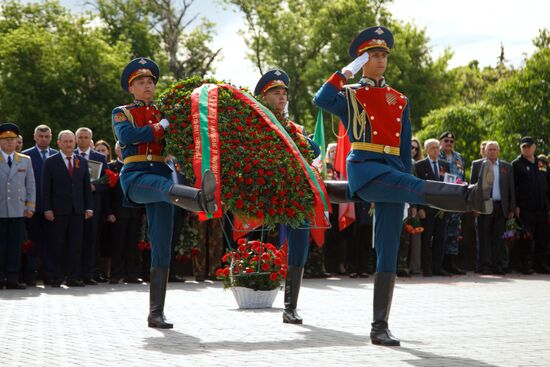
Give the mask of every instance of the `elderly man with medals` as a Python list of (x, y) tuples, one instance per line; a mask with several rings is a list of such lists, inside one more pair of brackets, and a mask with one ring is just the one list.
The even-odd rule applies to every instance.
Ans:
[[(308, 254), (310, 225), (306, 222), (297, 228), (287, 228), (288, 250), (288, 271), (285, 283), (283, 321), (285, 323), (298, 324), (302, 324), (303, 320), (297, 313), (297, 303), (303, 275), (304, 269)], [(307, 137), (303, 127), (289, 120), (285, 110), (288, 102), (287, 93), (289, 82), (289, 77), (283, 70), (275, 69), (269, 71), (262, 76), (255, 87), (254, 94), (261, 99), (272, 112), (283, 126), (292, 131), (297, 131), (297, 136), (308, 141), (314, 157), (320, 155), (320, 149), (316, 143)]]
[[(374, 228), (377, 259), (373, 300), (373, 319), (370, 336), (373, 344), (397, 346), (401, 343), (389, 330), (388, 321), (392, 301), (396, 272), (397, 257), (405, 203), (428, 205), (442, 210), (459, 212), (474, 211), (488, 214), (492, 209), (490, 198), (493, 178), (489, 165), (483, 165), (478, 185), (468, 186), (421, 180), (411, 174), (411, 130), (409, 101), (406, 96), (387, 85), (383, 75), (387, 66), (388, 55), (394, 43), (393, 36), (389, 29), (381, 26), (374, 26), (361, 31), (350, 44), (349, 53), (355, 60), (340, 71), (333, 74), (320, 89), (314, 98), (314, 102), (320, 107), (338, 116), (346, 128), (351, 144), (351, 150), (347, 158), (348, 182), (325, 182), (332, 202), (362, 201), (375, 203), (375, 223)], [(346, 85), (346, 81), (361, 69), (364, 74), (358, 84)]]
[(211, 171), (204, 172), (200, 189), (173, 183), (171, 176), (171, 170), (165, 162), (164, 151), (164, 141), (165, 131), (169, 126), (169, 122), (163, 118), (160, 112), (153, 103), (155, 87), (160, 75), (159, 68), (155, 62), (146, 58), (138, 58), (131, 61), (124, 69), (121, 76), (121, 86), (124, 91), (131, 93), (134, 97), (134, 102), (128, 105), (117, 107), (112, 112), (113, 129), (122, 149), (124, 165), (120, 173), (120, 182), (127, 204), (145, 205), (149, 230), (149, 238), (152, 245), (150, 279), (150, 309), (147, 326), (157, 328), (172, 328), (173, 324), (167, 322), (163, 312), (170, 265), (173, 204), (191, 211), (213, 213), (217, 210), (214, 196), (216, 181)]

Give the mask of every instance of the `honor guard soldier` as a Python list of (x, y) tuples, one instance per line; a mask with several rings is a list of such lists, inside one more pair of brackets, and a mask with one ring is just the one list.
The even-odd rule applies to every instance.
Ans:
[(167, 322), (163, 312), (170, 264), (173, 204), (191, 211), (212, 213), (217, 210), (214, 195), (216, 184), (215, 178), (211, 171), (204, 172), (201, 189), (175, 184), (171, 178), (171, 169), (167, 166), (163, 155), (165, 130), (169, 127), (169, 123), (153, 103), (155, 88), (160, 75), (159, 66), (153, 61), (146, 58), (137, 58), (128, 63), (122, 73), (120, 82), (123, 90), (134, 95), (134, 102), (128, 105), (117, 107), (112, 111), (112, 120), (114, 132), (121, 146), (124, 163), (119, 176), (121, 186), (126, 199), (130, 204), (145, 205), (149, 230), (149, 238), (152, 244), (150, 279), (150, 312), (148, 318), (148, 327), (163, 328), (172, 328), (173, 324)]
[[(332, 202), (345, 202), (346, 198), (375, 203), (375, 245), (377, 256), (373, 303), (373, 321), (370, 335), (372, 343), (391, 346), (400, 345), (400, 341), (389, 332), (388, 321), (394, 288), (397, 257), (405, 203), (428, 205), (444, 210), (490, 212), (492, 180), (492, 169), (488, 169), (488, 164), (484, 164), (480, 182), (477, 186), (465, 186), (449, 184), (443, 182), (421, 180), (411, 174), (411, 130), (409, 101), (406, 96), (387, 85), (383, 75), (387, 66), (387, 59), (394, 42), (392, 33), (386, 27), (376, 26), (361, 31), (350, 44), (349, 53), (355, 60), (339, 72), (334, 73), (320, 89), (314, 98), (314, 102), (320, 107), (338, 116), (344, 125), (351, 143), (351, 150), (347, 158), (348, 182), (342, 181), (326, 182), (327, 190)], [(358, 84), (346, 85), (346, 81), (360, 70), (364, 72)]]
[(34, 174), (30, 157), (16, 152), (17, 139), (19, 134), (19, 129), (16, 124), (8, 123), (0, 124), (0, 193), (0, 249), (0, 290), (6, 285), (6, 289), (26, 289), (25, 285), (19, 283), (19, 274), (21, 259), (21, 249), (23, 241), (24, 225), (24, 218), (31, 218), (35, 210), (35, 185)]
[[(297, 303), (305, 265), (308, 255), (310, 225), (307, 221), (297, 228), (287, 228), (288, 242), (288, 271), (285, 283), (283, 323), (302, 324), (303, 320), (297, 313)], [(255, 87), (254, 94), (261, 97), (283, 126), (291, 126), (305, 139), (307, 139), (315, 157), (320, 154), (320, 149), (316, 143), (307, 137), (303, 127), (289, 120), (286, 115), (285, 110), (288, 100), (287, 94), (289, 83), (289, 77), (283, 70), (275, 69), (267, 72), (262, 76)]]

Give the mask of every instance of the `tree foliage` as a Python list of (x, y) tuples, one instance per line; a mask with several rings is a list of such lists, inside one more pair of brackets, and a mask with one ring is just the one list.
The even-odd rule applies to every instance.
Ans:
[(100, 138), (111, 138), (110, 112), (115, 104), (121, 104), (125, 98), (119, 86), (120, 71), (128, 57), (128, 48), (123, 43), (111, 44), (105, 41), (102, 32), (89, 26), (91, 19), (84, 17), (76, 17), (61, 7), (54, 1), (47, 1), (41, 4), (24, 4), (14, 1), (3, 3), (1, 10), (0, 27), (3, 44), (0, 51), (0, 120), (16, 122), (21, 128), (26, 141), (31, 141), (32, 132), (35, 126), (41, 123), (45, 123), (51, 126), (55, 133), (62, 129), (75, 129), (81, 126), (91, 127)]
[(521, 136), (530, 135), (537, 141), (538, 151), (548, 153), (550, 149), (550, 48), (546, 47), (539, 50), (527, 61), (525, 67), (512, 77), (502, 80), (489, 89), (487, 101), (497, 107), (497, 122), (491, 132), (497, 137), (509, 157), (517, 155), (518, 149), (518, 143)]
[(311, 103), (312, 96), (331, 73), (349, 63), (348, 47), (354, 36), (369, 25), (382, 24), (392, 29), (396, 40), (387, 74), (389, 83), (409, 96), (412, 103), (413, 123), (416, 127), (420, 127), (420, 119), (431, 109), (445, 105), (449, 100), (452, 91), (446, 79), (446, 65), (451, 55), (448, 51), (439, 59), (434, 61), (429, 54), (428, 41), (424, 30), (409, 24), (402, 24), (392, 19), (386, 7), (388, 0), (344, 0), (336, 2), (330, 2), (319, 0), (271, 0), (267, 1), (251, 0), (225, 0), (233, 4), (244, 14), (247, 28), (244, 33), (249, 49), (248, 57), (256, 66), (260, 73), (258, 77), (270, 67), (280, 67), (288, 73), (291, 80), (289, 113), (296, 122), (310, 126), (316, 113), (315, 108)]
[(431, 111), (423, 120), (422, 125), (422, 130), (416, 135), (422, 142), (429, 138), (433, 138), (438, 139), (441, 133), (445, 131), (451, 131), (456, 136), (455, 141), (455, 150), (461, 154), (465, 160), (468, 169), (472, 161), (479, 158), (479, 146), (482, 140), (487, 140), (495, 124), (495, 107), (483, 102), (468, 104), (458, 104), (449, 106)]

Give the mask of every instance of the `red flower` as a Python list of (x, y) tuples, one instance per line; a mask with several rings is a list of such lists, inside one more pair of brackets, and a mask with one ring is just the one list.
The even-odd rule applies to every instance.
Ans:
[(26, 240), (22, 245), (22, 252), (24, 253), (28, 253), (28, 251), (32, 248), (33, 244), (31, 240)]
[(262, 269), (262, 271), (268, 271), (271, 267), (269, 263), (262, 263), (261, 267)]
[(273, 281), (277, 280), (278, 276), (279, 275), (275, 272), (271, 272), (269, 276), (269, 278), (272, 282)]
[(244, 201), (240, 199), (239, 199), (235, 201), (236, 208), (241, 209), (244, 207)]
[(200, 249), (196, 248), (192, 248), (191, 251), (191, 256), (194, 257), (199, 255), (200, 253)]

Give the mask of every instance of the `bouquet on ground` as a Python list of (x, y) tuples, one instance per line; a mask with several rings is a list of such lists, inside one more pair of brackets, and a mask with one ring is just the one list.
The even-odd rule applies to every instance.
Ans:
[(273, 244), (256, 241), (247, 241), (244, 239), (239, 239), (237, 248), (228, 252), (223, 256), (222, 260), (226, 265), (218, 269), (216, 273), (217, 278), (223, 281), (225, 289), (233, 287), (243, 287), (255, 290), (272, 290), (281, 286), (282, 281), (286, 278), (287, 270), (287, 265), (285, 264), (286, 254), (283, 250), (278, 250)]

